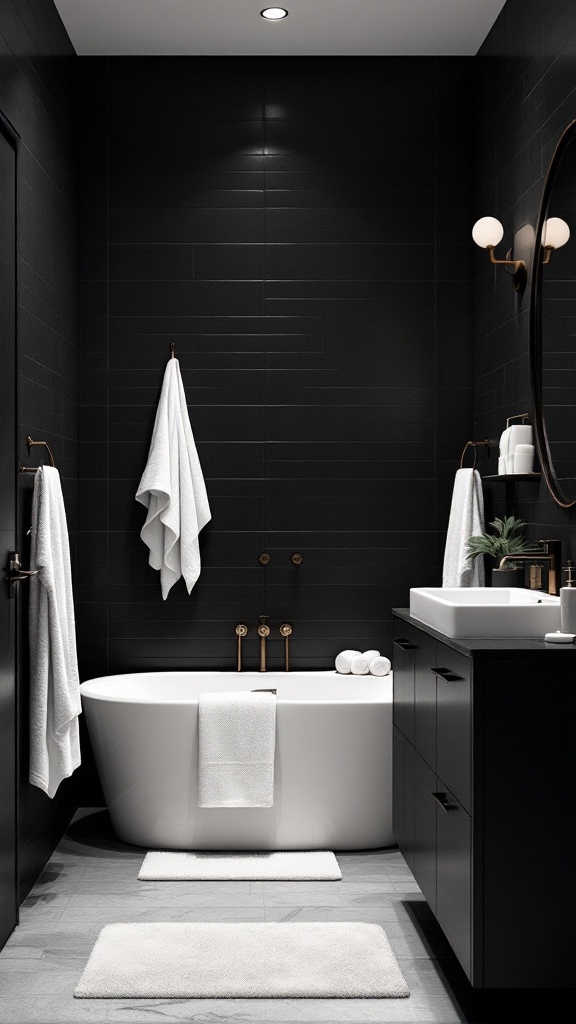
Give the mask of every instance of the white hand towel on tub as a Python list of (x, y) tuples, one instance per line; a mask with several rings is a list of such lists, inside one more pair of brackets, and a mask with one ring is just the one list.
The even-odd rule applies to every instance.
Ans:
[(469, 468), (463, 468), (456, 472), (445, 550), (442, 587), (484, 587), (484, 568), (481, 555), (470, 561), (467, 543), (470, 537), (484, 533), (484, 517), (483, 496), (481, 479), (477, 471)]
[(276, 718), (276, 696), (270, 692), (245, 692), (204, 693), (199, 695), (199, 752), (198, 756), (199, 784), (199, 807), (273, 807)]
[(51, 467), (41, 467), (36, 474), (32, 510), (32, 540), (31, 563), (38, 573), (30, 578), (29, 628), (30, 652), (30, 746), (29, 781), (53, 798), (61, 781), (71, 775), (81, 762), (78, 717), (81, 712), (68, 532), (63, 498), (58, 470)]
[(150, 550), (149, 564), (160, 572), (162, 595), (165, 600), (172, 586), (183, 575), (189, 594), (198, 578), (201, 567), (198, 536), (201, 530), (211, 519), (205, 484), (190, 424), (178, 359), (170, 358), (167, 364), (146, 467), (135, 498), (149, 509), (140, 535)]

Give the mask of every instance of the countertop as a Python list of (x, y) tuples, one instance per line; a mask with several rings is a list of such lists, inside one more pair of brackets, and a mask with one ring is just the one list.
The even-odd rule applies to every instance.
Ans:
[(445, 644), (467, 657), (481, 656), (492, 657), (504, 657), (527, 653), (564, 659), (576, 659), (576, 642), (572, 644), (561, 644), (547, 643), (543, 639), (531, 638), (493, 638), (487, 639), (465, 638), (451, 638), (437, 631), (410, 615), (410, 610), (406, 608), (394, 608), (391, 613), (412, 626), (422, 630), (432, 637)]

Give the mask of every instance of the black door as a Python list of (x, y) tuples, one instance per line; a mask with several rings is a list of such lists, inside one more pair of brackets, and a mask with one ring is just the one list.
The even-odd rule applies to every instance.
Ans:
[[(5, 578), (10, 554), (15, 545), (15, 468), (16, 452), (15, 407), (16, 376), (15, 363), (15, 291), (16, 269), (15, 218), (15, 151), (10, 131), (0, 118), (0, 576)], [(15, 666), (15, 601), (11, 600), (8, 582), (3, 578), (0, 585), (0, 949), (6, 941), (17, 923), (16, 832), (16, 689)]]

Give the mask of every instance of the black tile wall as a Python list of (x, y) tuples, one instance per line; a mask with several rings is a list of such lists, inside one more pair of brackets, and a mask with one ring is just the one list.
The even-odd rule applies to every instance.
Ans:
[[(555, 143), (567, 123), (576, 116), (576, 5), (570, 0), (509, 0), (474, 61), (476, 102), (474, 122), (476, 137), (474, 219), (487, 214), (497, 216), (505, 226), (504, 249), (514, 238), (519, 249), (527, 237), (526, 256), (531, 271), (531, 243), (536, 222), (543, 181)], [(478, 249), (475, 266), (474, 297), (475, 429), (477, 437), (499, 438), (507, 416), (531, 410), (529, 366), (529, 287), (521, 297), (515, 294), (505, 273), (495, 273)], [(556, 506), (543, 483), (520, 483), (505, 489), (503, 484), (486, 485), (488, 512), (517, 514), (529, 523), (529, 535), (536, 540), (543, 536), (562, 539), (564, 559), (576, 556), (576, 514)], [(486, 472), (496, 472), (495, 457)]]
[[(76, 147), (75, 82), (77, 57), (51, 0), (0, 0), (0, 108), (22, 137), (17, 154), (18, 406), (18, 450), (14, 458), (26, 464), (39, 461), (38, 448), (30, 459), (25, 444), (26, 435), (48, 440), (53, 447), (62, 478), (73, 554), (77, 527), (77, 410), (78, 400)], [(23, 899), (55, 847), (76, 806), (75, 780), (64, 781), (53, 801), (28, 783), (28, 666), (26, 600), (22, 598), (18, 648), (19, 712), (19, 860), (20, 894)], [(18, 529), (23, 565), (28, 565), (32, 477), (20, 475)]]
[[(81, 58), (81, 278), (80, 579), (78, 612), (82, 675), (160, 668), (223, 668), (235, 665), (235, 622), (246, 619), (253, 631), (245, 647), (247, 665), (257, 665), (256, 617), (266, 611), (272, 618), (271, 665), (280, 668), (282, 644), (275, 628), (286, 618), (294, 623), (293, 667), (329, 667), (342, 646), (390, 648), (390, 607), (407, 603), (409, 586), (437, 580), (452, 480), (463, 443), (471, 436), (471, 129), (469, 111), (471, 59), (418, 58)], [(165, 604), (139, 534), (145, 511), (133, 499), (146, 459), (155, 410), (170, 342), (175, 340), (212, 510), (212, 521), (201, 535), (203, 573), (189, 598), (181, 580)], [(266, 570), (257, 561), (263, 549), (273, 556)], [(296, 549), (305, 557), (299, 569), (288, 560)]]

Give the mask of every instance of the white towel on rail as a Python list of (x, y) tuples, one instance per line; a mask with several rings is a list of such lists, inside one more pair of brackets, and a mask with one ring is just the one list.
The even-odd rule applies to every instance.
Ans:
[(58, 469), (41, 466), (35, 477), (32, 513), (32, 540), (31, 563), (38, 573), (30, 578), (29, 635), (30, 645), (30, 748), (29, 781), (53, 798), (62, 780), (71, 775), (81, 762), (78, 717), (81, 711), (69, 545), (65, 510)]
[(178, 360), (170, 357), (167, 364), (146, 467), (135, 498), (149, 509), (140, 535), (150, 551), (149, 564), (160, 573), (162, 595), (165, 601), (172, 586), (183, 576), (189, 593), (199, 577), (201, 566), (198, 536), (201, 530), (210, 521), (211, 516), (205, 484), (191, 428)]
[(276, 695), (268, 692), (202, 692), (199, 697), (199, 734), (198, 756), (199, 790), (198, 803), (200, 807), (273, 807), (275, 742), (276, 730)]
[(470, 560), (467, 542), (471, 536), (478, 536), (484, 532), (484, 513), (482, 483), (478, 471), (470, 468), (463, 468), (456, 472), (445, 550), (442, 587), (471, 587), (484, 586), (484, 568), (482, 555)]

